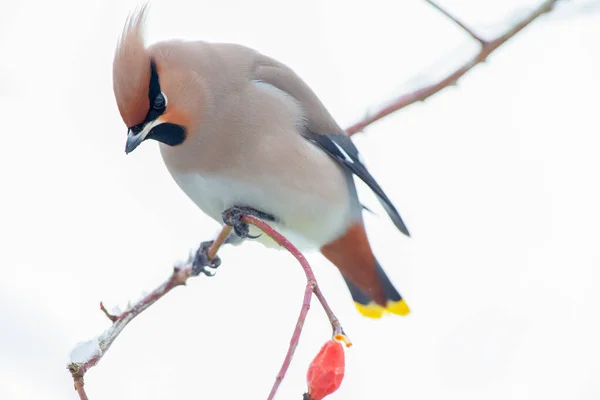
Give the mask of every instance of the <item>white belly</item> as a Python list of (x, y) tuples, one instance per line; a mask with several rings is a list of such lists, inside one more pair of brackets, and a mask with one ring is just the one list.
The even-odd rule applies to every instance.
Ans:
[[(349, 224), (350, 204), (349, 197), (342, 203), (331, 203), (310, 194), (283, 189), (275, 183), (264, 181), (259, 186), (233, 180), (229, 178), (203, 176), (198, 174), (173, 173), (173, 177), (180, 187), (201, 210), (220, 223), (223, 223), (221, 213), (232, 206), (248, 206), (272, 215), (279, 220), (274, 223), (269, 223), (272, 227), (284, 235), (296, 246), (303, 249), (317, 248), (333, 240), (343, 233)], [(275, 243), (265, 235), (261, 235), (258, 241), (270, 247), (278, 247)], [(250, 234), (255, 235), (261, 233), (255, 227), (251, 227)]]

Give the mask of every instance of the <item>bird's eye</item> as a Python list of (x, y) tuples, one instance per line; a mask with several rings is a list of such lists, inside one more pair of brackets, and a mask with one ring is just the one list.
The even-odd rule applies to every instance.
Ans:
[(166, 100), (163, 94), (161, 93), (160, 93), (154, 98), (153, 103), (153, 108), (157, 110), (163, 110), (166, 106)]

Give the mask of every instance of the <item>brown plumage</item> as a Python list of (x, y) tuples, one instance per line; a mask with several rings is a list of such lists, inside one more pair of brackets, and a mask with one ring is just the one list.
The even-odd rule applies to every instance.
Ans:
[(358, 285), (364, 293), (378, 304), (385, 307), (387, 302), (387, 298), (376, 271), (376, 260), (370, 245), (363, 225), (357, 222), (350, 226), (346, 232), (337, 239), (327, 244), (321, 248), (322, 254), (330, 261), (339, 268), (346, 278), (354, 282), (358, 282)]
[(144, 44), (143, 32), (146, 14), (148, 5), (144, 5), (139, 11), (130, 15), (125, 25), (115, 53), (113, 65), (113, 88), (121, 116), (128, 127), (136, 125), (143, 121), (150, 106), (148, 99), (148, 84), (150, 80), (150, 55)]

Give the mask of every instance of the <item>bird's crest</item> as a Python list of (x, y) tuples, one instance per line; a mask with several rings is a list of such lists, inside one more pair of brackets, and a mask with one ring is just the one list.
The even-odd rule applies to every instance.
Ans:
[(149, 109), (149, 102), (148, 95), (151, 72), (151, 61), (150, 54), (145, 46), (144, 39), (144, 28), (148, 7), (147, 3), (131, 13), (128, 17), (118, 42), (113, 61), (113, 88), (119, 111), (123, 120), (129, 128), (143, 121)]

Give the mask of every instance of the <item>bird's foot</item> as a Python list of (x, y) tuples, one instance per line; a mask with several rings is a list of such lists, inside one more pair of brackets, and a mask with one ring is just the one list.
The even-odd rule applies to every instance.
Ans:
[(241, 220), (245, 216), (251, 216), (268, 221), (276, 221), (275, 217), (271, 215), (246, 206), (234, 206), (222, 212), (222, 217), (225, 224), (233, 227), (235, 234), (241, 238), (246, 238), (255, 239), (261, 236), (260, 235), (254, 236), (249, 234), (249, 225)]
[(197, 276), (203, 273), (207, 276), (211, 277), (215, 275), (216, 271), (210, 271), (217, 269), (221, 264), (221, 260), (217, 255), (211, 260), (208, 255), (208, 251), (214, 241), (207, 241), (201, 243), (194, 257), (192, 264), (191, 276)]

